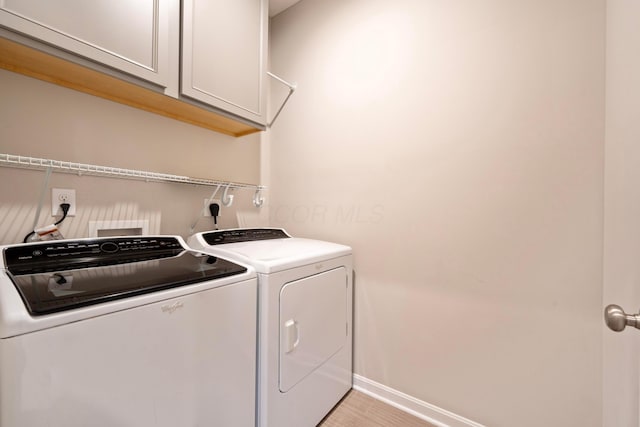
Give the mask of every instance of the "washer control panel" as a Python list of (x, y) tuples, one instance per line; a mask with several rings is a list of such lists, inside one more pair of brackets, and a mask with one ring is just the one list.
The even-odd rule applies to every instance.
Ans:
[(126, 237), (124, 238), (114, 238), (50, 241), (45, 243), (29, 244), (10, 247), (4, 249), (4, 256), (5, 266), (13, 273), (40, 270), (43, 264), (57, 263), (58, 267), (79, 262), (85, 263), (91, 261), (98, 263), (116, 258), (138, 259), (142, 258), (146, 259), (165, 254), (176, 254), (181, 252), (185, 249), (175, 237)]

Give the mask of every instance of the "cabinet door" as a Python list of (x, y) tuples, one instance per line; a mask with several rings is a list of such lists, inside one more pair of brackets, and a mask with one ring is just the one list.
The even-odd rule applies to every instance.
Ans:
[(183, 21), (181, 94), (260, 124), (265, 124), (266, 101), (264, 96), (265, 64), (267, 44), (268, 4), (266, 0), (183, 0)]
[(165, 87), (169, 85), (169, 43), (170, 19), (175, 19), (178, 23), (178, 7), (173, 7), (169, 4), (177, 0), (0, 0), (0, 26), (23, 34), (97, 62)]

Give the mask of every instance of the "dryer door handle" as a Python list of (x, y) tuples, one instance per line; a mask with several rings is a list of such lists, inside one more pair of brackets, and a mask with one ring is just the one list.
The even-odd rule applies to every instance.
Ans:
[(285, 353), (289, 353), (293, 351), (298, 345), (300, 340), (299, 337), (299, 329), (298, 322), (293, 319), (289, 319), (284, 323)]

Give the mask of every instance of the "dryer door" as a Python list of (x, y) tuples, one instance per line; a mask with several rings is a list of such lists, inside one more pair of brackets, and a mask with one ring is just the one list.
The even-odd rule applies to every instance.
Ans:
[(286, 392), (328, 360), (346, 344), (347, 334), (347, 272), (344, 267), (340, 267), (288, 283), (282, 287), (280, 294), (280, 321), (279, 388), (281, 392)]

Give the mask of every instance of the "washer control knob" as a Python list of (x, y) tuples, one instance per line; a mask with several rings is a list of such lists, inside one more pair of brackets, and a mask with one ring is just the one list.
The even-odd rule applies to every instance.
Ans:
[(100, 245), (100, 248), (102, 252), (110, 253), (114, 253), (118, 251), (119, 247), (116, 243), (112, 242), (105, 242)]

